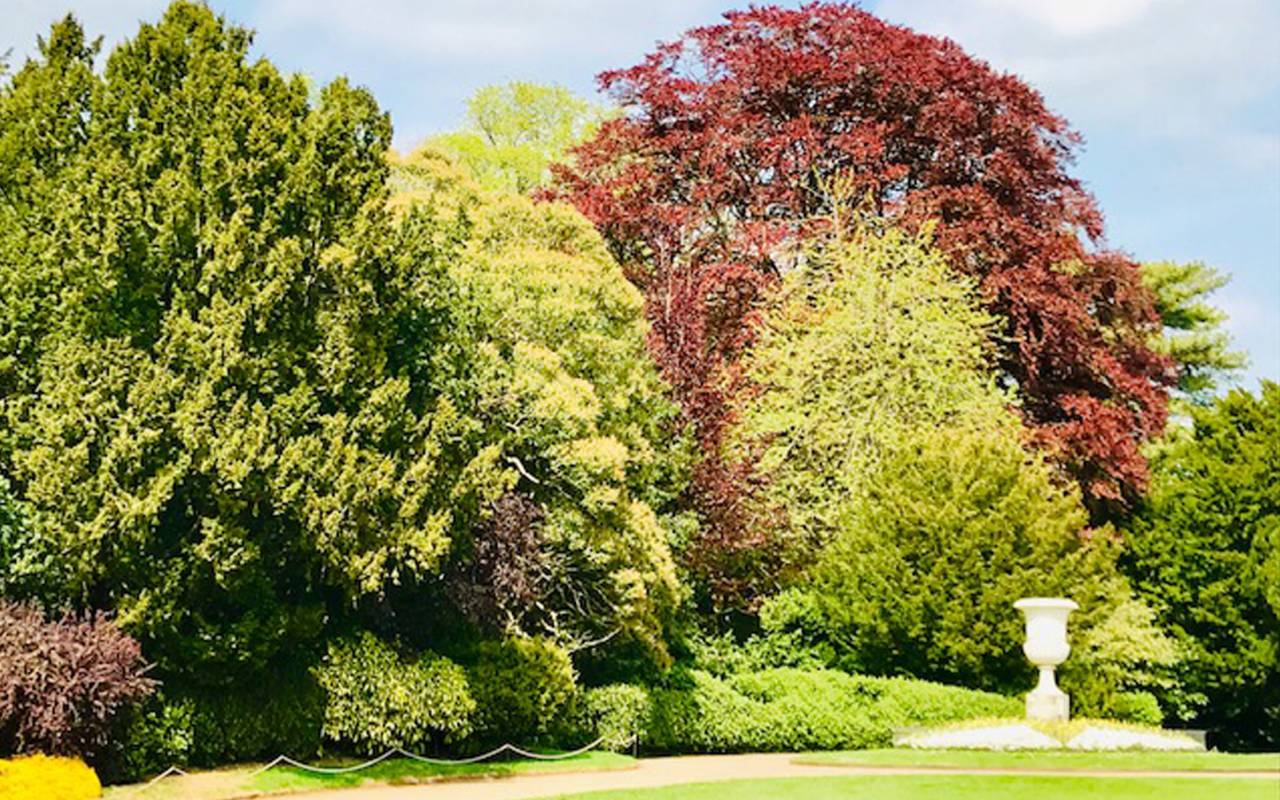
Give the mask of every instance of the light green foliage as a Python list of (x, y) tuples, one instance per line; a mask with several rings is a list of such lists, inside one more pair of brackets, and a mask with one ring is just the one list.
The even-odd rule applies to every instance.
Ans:
[(645, 743), (660, 749), (683, 752), (710, 752), (854, 749), (889, 745), (894, 728), (1016, 713), (1021, 704), (1012, 698), (912, 680), (872, 678), (828, 670), (771, 669), (721, 679), (696, 669), (677, 675), (669, 688), (653, 689), (653, 718)]
[[(1028, 449), (1009, 396), (994, 384), (983, 348), (991, 326), (969, 284), (956, 278), (924, 238), (865, 229), (814, 250), (784, 282), (779, 301), (747, 363), (760, 392), (742, 409), (738, 446), (763, 446), (760, 468), (770, 479), (769, 500), (786, 511), (800, 554), (798, 588), (764, 607), (761, 623), (810, 643), (827, 640), (835, 649), (836, 662), (849, 671), (908, 675), (1003, 691), (1023, 689), (1031, 674), (1019, 649), (1022, 622), (1011, 603), (1025, 595), (1066, 594), (1083, 605), (1075, 626), (1081, 636), (1110, 619), (1130, 598), (1106, 530), (1083, 536), (1086, 517), (1078, 493), (1059, 482), (1048, 463)], [(1159, 639), (1148, 618), (1142, 634)], [(1122, 657), (1099, 647), (1099, 658)], [(1111, 688), (1122, 668), (1115, 663)]]
[(512, 637), (499, 642), (486, 642), (480, 646), (475, 664), (469, 671), (472, 694), (477, 704), (476, 729), (479, 734), (497, 741), (527, 742), (547, 732), (572, 698), (576, 688), (576, 676), (568, 652), (551, 642), (527, 637)]
[(1247, 365), (1243, 352), (1230, 350), (1229, 337), (1222, 327), (1227, 315), (1207, 301), (1209, 295), (1227, 284), (1229, 277), (1200, 262), (1152, 262), (1141, 265), (1142, 281), (1154, 294), (1155, 307), (1166, 332), (1155, 343), (1155, 350), (1174, 358), (1179, 370), (1177, 390), (1183, 400), (1202, 405), (1210, 401), (1223, 379), (1229, 378)]
[(1185, 696), (1172, 676), (1180, 658), (1177, 645), (1159, 628), (1153, 608), (1136, 598), (1126, 597), (1095, 624), (1074, 637), (1070, 659), (1061, 669), (1061, 680), (1071, 691), (1073, 714), (1160, 725), (1164, 716), (1156, 698), (1149, 690), (1159, 691), (1165, 697), (1173, 715), (1186, 717), (1192, 710), (1189, 705), (1195, 698)]
[(575, 95), (561, 86), (515, 81), (506, 84), (487, 86), (476, 91), (468, 100), (466, 121), (462, 130), (432, 137), (426, 144), (449, 155), (485, 189), (527, 193), (550, 181), (550, 165), (563, 159), (570, 148), (589, 137), (610, 114), (607, 110)]
[(601, 747), (611, 750), (624, 751), (631, 749), (648, 728), (653, 712), (652, 702), (648, 690), (642, 687), (624, 684), (613, 684), (586, 690), (580, 700), (582, 725), (592, 736), (602, 738)]
[(758, 468), (770, 478), (769, 500), (786, 510), (796, 544), (805, 550), (820, 547), (839, 530), (850, 498), (859, 494), (876, 465), (910, 435), (943, 427), (985, 430), (1016, 427), (1016, 420), (1004, 409), (1012, 400), (993, 386), (984, 349), (992, 319), (980, 310), (970, 285), (953, 275), (944, 257), (930, 247), (927, 240), (892, 229), (884, 232), (862, 231), (807, 254), (804, 265), (787, 276), (758, 341), (746, 362), (748, 375), (762, 390), (742, 407), (735, 435), (737, 447), (764, 446)]
[(1180, 673), (1187, 691), (1205, 695), (1208, 700), (1195, 724), (1220, 730), (1228, 743), (1275, 747), (1280, 741), (1280, 385), (1264, 380), (1259, 394), (1235, 390), (1206, 407), (1192, 410), (1193, 430), (1161, 451), (1154, 460), (1152, 492), (1129, 525), (1125, 566), (1137, 590), (1153, 607), (1186, 655)]
[(323, 664), (315, 669), (315, 676), (326, 694), (323, 734), (328, 739), (367, 753), (379, 752), (392, 747), (421, 748), (436, 742), (451, 742), (464, 738), (471, 730), (471, 719), (477, 707), (469, 692), (466, 674), (462, 668), (443, 658), (423, 654), (412, 660), (404, 660), (388, 645), (368, 632), (355, 638), (331, 644)]
[(467, 409), (467, 435), (477, 441), (486, 496), (494, 497), (514, 485), (546, 511), (538, 534), (549, 557), (556, 599), (519, 621), (524, 633), (546, 635), (574, 648), (622, 632), (661, 654), (660, 633), (680, 593), (668, 544), (669, 535), (685, 523), (673, 510), (686, 479), (691, 457), (688, 445), (676, 434), (677, 418), (645, 350), (640, 295), (623, 277), (589, 222), (565, 205), (535, 203), (515, 195), (485, 196), (438, 155), (426, 149), (397, 168), (393, 206), (408, 219), (464, 220), (465, 242), (441, 268), (457, 290), (446, 341), (432, 365), (431, 382), (443, 388), (454, 408)]

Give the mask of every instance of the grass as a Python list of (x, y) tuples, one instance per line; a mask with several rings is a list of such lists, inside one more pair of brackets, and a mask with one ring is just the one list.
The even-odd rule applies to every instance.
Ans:
[[(139, 794), (142, 784), (108, 787), (103, 796), (107, 800), (230, 800), (234, 798), (379, 785), (405, 785), (447, 780), (501, 777), (528, 773), (623, 769), (633, 766), (635, 760), (628, 756), (606, 752), (592, 752), (556, 761), (516, 760), (452, 766), (426, 764), (406, 759), (389, 759), (365, 770), (340, 775), (327, 775), (281, 766), (255, 776), (250, 776), (261, 764), (242, 765), (167, 778)], [(342, 766), (355, 761), (327, 761), (324, 766)]]
[(1045, 751), (1000, 752), (969, 750), (937, 750), (894, 749), (817, 753), (797, 757), (796, 763), (831, 765), (1033, 769), (1219, 771), (1275, 771), (1280, 778), (1280, 753), (1245, 754), (1210, 752), (1141, 752), (1129, 751), (1107, 752)]
[(861, 776), (844, 778), (804, 778), (726, 782), (673, 786), (653, 789), (598, 792), (570, 796), (575, 800), (726, 800), (865, 800), (1024, 800), (1031, 797), (1040, 800), (1196, 800), (1276, 800), (1280, 784), (1269, 780), (1221, 778), (1191, 778), (1175, 779), (997, 776)]

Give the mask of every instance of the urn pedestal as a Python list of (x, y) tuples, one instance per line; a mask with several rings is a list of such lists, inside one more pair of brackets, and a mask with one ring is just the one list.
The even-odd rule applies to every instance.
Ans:
[(1079, 606), (1067, 598), (1022, 598), (1013, 606), (1024, 613), (1026, 622), (1026, 638), (1022, 649), (1029, 661), (1039, 669), (1039, 680), (1036, 687), (1026, 696), (1026, 717), (1031, 720), (1066, 721), (1069, 717), (1069, 697), (1056, 686), (1055, 668), (1065, 660), (1071, 651), (1066, 635), (1068, 615)]

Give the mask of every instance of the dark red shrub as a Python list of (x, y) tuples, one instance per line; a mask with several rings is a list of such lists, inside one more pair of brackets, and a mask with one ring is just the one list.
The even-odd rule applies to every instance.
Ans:
[(82, 616), (67, 613), (55, 620), (47, 620), (39, 607), (0, 600), (0, 754), (37, 752), (93, 758), (104, 750), (112, 721), (120, 711), (150, 695), (156, 682), (148, 678), (138, 642), (121, 631), (101, 611)]
[[(738, 355), (750, 342), (759, 297), (785, 267), (778, 244), (807, 233), (833, 210), (832, 179), (843, 180), (843, 197), (867, 198), (868, 208), (911, 228), (935, 220), (937, 240), (959, 270), (978, 279), (987, 307), (1004, 322), (993, 341), (1003, 379), (1020, 393), (1023, 413), (1037, 440), (1080, 482), (1096, 511), (1133, 495), (1148, 479), (1141, 443), (1164, 427), (1171, 364), (1146, 345), (1159, 323), (1135, 264), (1122, 255), (1101, 250), (1102, 217), (1093, 199), (1067, 170), (1080, 139), (1025, 83), (965, 54), (955, 43), (895, 26), (844, 3), (815, 3), (798, 10), (765, 7), (726, 14), (724, 23), (691, 30), (630, 68), (602, 73), (600, 83), (626, 111), (577, 150), (575, 167), (558, 171), (559, 192), (594, 221), (633, 280), (645, 291), (655, 356), (712, 458), (730, 417), (725, 399)], [(742, 530), (710, 534), (725, 541), (755, 534)]]
[(468, 558), (452, 570), (446, 583), (451, 598), (466, 618), (479, 627), (494, 632), (503, 632), (513, 625), (519, 627), (526, 615), (538, 607), (544, 597), (550, 578), (537, 533), (544, 516), (542, 509), (532, 501), (514, 492), (508, 492), (494, 503), (491, 516), (475, 530)]

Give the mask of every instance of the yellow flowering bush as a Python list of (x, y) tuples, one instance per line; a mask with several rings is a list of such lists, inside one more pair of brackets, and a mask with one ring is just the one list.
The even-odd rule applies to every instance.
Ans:
[(95, 771), (78, 759), (37, 754), (8, 760), (0, 760), (0, 796), (6, 800), (81, 800), (85, 798), (97, 798), (101, 796), (101, 786)]

